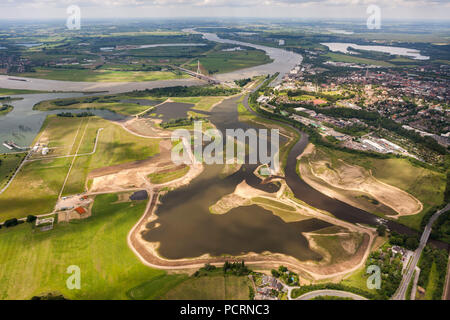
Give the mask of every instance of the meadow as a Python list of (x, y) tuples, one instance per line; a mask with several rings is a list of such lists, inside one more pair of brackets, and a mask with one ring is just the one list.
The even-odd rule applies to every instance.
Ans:
[[(27, 223), (8, 229), (0, 228), (0, 251), (5, 254), (0, 255), (0, 278), (2, 282), (0, 289), (0, 299), (29, 299), (33, 296), (51, 292), (57, 292), (70, 299), (128, 299), (127, 291), (146, 283), (146, 298), (158, 298), (163, 296), (167, 291), (180, 282), (185, 276), (167, 274), (163, 271), (150, 268), (143, 265), (128, 247), (126, 238), (129, 231), (143, 213), (147, 202), (117, 202), (118, 196), (114, 194), (97, 196), (94, 203), (92, 216), (85, 220), (80, 220), (55, 225), (53, 230), (44, 232), (34, 229)], [(79, 266), (81, 271), (81, 290), (69, 290), (66, 286), (66, 280), (70, 275), (65, 272), (70, 265)], [(147, 285), (153, 281), (157, 284), (153, 286)]]

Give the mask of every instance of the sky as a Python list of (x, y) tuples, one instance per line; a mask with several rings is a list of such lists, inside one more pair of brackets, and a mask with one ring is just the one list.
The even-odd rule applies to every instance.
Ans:
[(155, 18), (178, 17), (250, 17), (323, 18), (339, 18), (366, 19), (369, 15), (367, 11), (368, 6), (372, 4), (379, 6), (382, 18), (386, 19), (441, 20), (450, 20), (450, 0), (444, 0), (0, 0), (0, 19), (64, 19), (68, 16), (67, 9), (70, 5), (79, 5), (83, 18)]

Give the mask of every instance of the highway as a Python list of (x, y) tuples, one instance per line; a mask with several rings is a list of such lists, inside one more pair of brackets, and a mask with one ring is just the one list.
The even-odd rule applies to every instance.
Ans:
[(447, 204), (444, 208), (438, 211), (433, 215), (428, 223), (425, 228), (420, 240), (419, 246), (414, 253), (412, 257), (412, 261), (407, 268), (405, 272), (401, 283), (396, 293), (392, 298), (394, 300), (405, 300), (405, 297), (407, 289), (422, 252), (427, 243), (428, 240), (431, 233), (432, 226), (438, 217), (443, 213), (450, 210), (450, 204)]

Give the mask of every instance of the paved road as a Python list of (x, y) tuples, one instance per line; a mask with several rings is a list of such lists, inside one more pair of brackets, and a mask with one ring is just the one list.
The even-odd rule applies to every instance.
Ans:
[(419, 246), (416, 250), (413, 255), (412, 260), (404, 274), (401, 284), (396, 293), (392, 298), (394, 300), (405, 300), (405, 295), (409, 284), (422, 252), (429, 238), (431, 232), (431, 228), (434, 223), (439, 216), (446, 211), (450, 210), (450, 204), (446, 204), (448, 205), (435, 213), (427, 224), (421, 237)]
[(294, 300), (310, 300), (317, 297), (322, 296), (331, 296), (345, 298), (350, 298), (354, 300), (368, 300), (368, 299), (362, 296), (349, 292), (337, 290), (316, 290), (302, 295)]

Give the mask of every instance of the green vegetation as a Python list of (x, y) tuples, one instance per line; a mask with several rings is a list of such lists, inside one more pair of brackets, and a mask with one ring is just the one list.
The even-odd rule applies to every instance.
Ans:
[(189, 87), (183, 86), (177, 86), (173, 87), (149, 89), (139, 91), (134, 91), (127, 94), (133, 97), (145, 97), (149, 96), (156, 97), (191, 97), (214, 96), (226, 96), (236, 94), (241, 91), (238, 89), (231, 89), (219, 86), (193, 86)]
[(5, 115), (12, 111), (14, 107), (11, 105), (6, 105), (8, 104), (2, 105), (0, 103), (0, 116)]
[(238, 262), (230, 263), (226, 261), (221, 269), (209, 264), (208, 264), (196, 271), (192, 277), (167, 293), (164, 298), (172, 300), (246, 300), (251, 296), (253, 288), (249, 279), (247, 276), (250, 272), (243, 262)]
[(25, 153), (22, 153), (18, 154), (6, 154), (0, 155), (0, 189), (4, 187), (8, 182), (11, 178), (23, 160), (25, 156)]
[(362, 64), (371, 65), (375, 65), (385, 67), (394, 67), (394, 64), (379, 60), (370, 59), (358, 57), (353, 55), (349, 55), (336, 53), (327, 52), (329, 53), (323, 55), (329, 58), (333, 61), (351, 63)]
[(312, 291), (329, 289), (332, 290), (338, 290), (351, 292), (365, 297), (369, 299), (377, 299), (378, 297), (377, 295), (358, 288), (348, 286), (338, 283), (326, 283), (324, 284), (308, 285), (302, 286), (299, 288), (292, 290), (291, 297), (295, 299), (302, 295)]
[(441, 300), (444, 288), (445, 279), (447, 271), (447, 266), (448, 258), (446, 250), (433, 249), (432, 247), (426, 246), (423, 251), (418, 265), (421, 270), (419, 276), (418, 285), (422, 287), (426, 290), (424, 300)]
[(186, 175), (189, 171), (190, 167), (189, 166), (185, 166), (180, 169), (170, 170), (171, 169), (165, 170), (164, 171), (164, 172), (153, 173), (148, 176), (150, 180), (151, 183), (156, 184), (161, 184), (169, 182), (180, 178)]
[[(69, 299), (127, 299), (132, 288), (141, 287), (153, 281), (155, 285), (146, 285), (144, 297), (149, 298), (160, 298), (183, 277), (179, 275), (168, 275), (163, 271), (153, 269), (143, 265), (127, 246), (126, 238), (129, 231), (143, 213), (147, 202), (117, 202), (118, 196), (114, 194), (96, 196), (91, 218), (56, 225), (52, 231), (40, 232), (29, 224), (23, 224), (14, 228), (0, 230), (0, 250), (6, 254), (0, 255), (0, 277), (2, 281), (0, 292), (0, 299), (27, 299), (48, 292), (59, 292)], [(68, 290), (65, 282), (69, 276), (65, 270), (71, 265), (78, 265), (81, 271), (81, 290)], [(159, 286), (163, 281), (165, 286)]]
[(298, 286), (299, 284), (299, 279), (298, 274), (291, 271), (286, 267), (282, 265), (280, 266), (279, 266), (278, 270), (272, 269), (271, 272), (272, 276), (276, 277), (274, 278), (279, 278), (282, 282), (290, 286)]
[(24, 73), (20, 74), (21, 77), (25, 77), (56, 80), (67, 81), (107, 82), (136, 82), (145, 81), (168, 80), (184, 78), (189, 78), (188, 74), (179, 74), (167, 71), (121, 71), (96, 69), (79, 69), (69, 68), (65, 69), (59, 68), (36, 68), (35, 72)]
[(282, 210), (291, 211), (295, 211), (295, 208), (291, 206), (285, 204), (281, 202), (273, 200), (266, 198), (260, 197), (259, 197), (252, 198), (252, 201), (260, 204), (271, 206), (282, 209)]
[(71, 159), (67, 158), (62, 158), (58, 159), (31, 162), (24, 165), (11, 184), (0, 196), (0, 214), (1, 220), (17, 217), (18, 218), (25, 217), (29, 214), (44, 214), (52, 212), (65, 178), (69, 169)]
[(13, 89), (8, 89), (0, 88), (0, 96), (7, 96), (16, 95), (31, 94), (48, 93), (44, 91), (31, 90)]
[[(203, 57), (198, 58), (201, 64), (209, 74), (224, 73), (269, 63), (273, 61), (264, 51), (251, 48), (247, 50), (227, 51), (215, 51), (210, 53)], [(189, 66), (192, 70), (197, 69), (197, 61), (193, 61)]]

